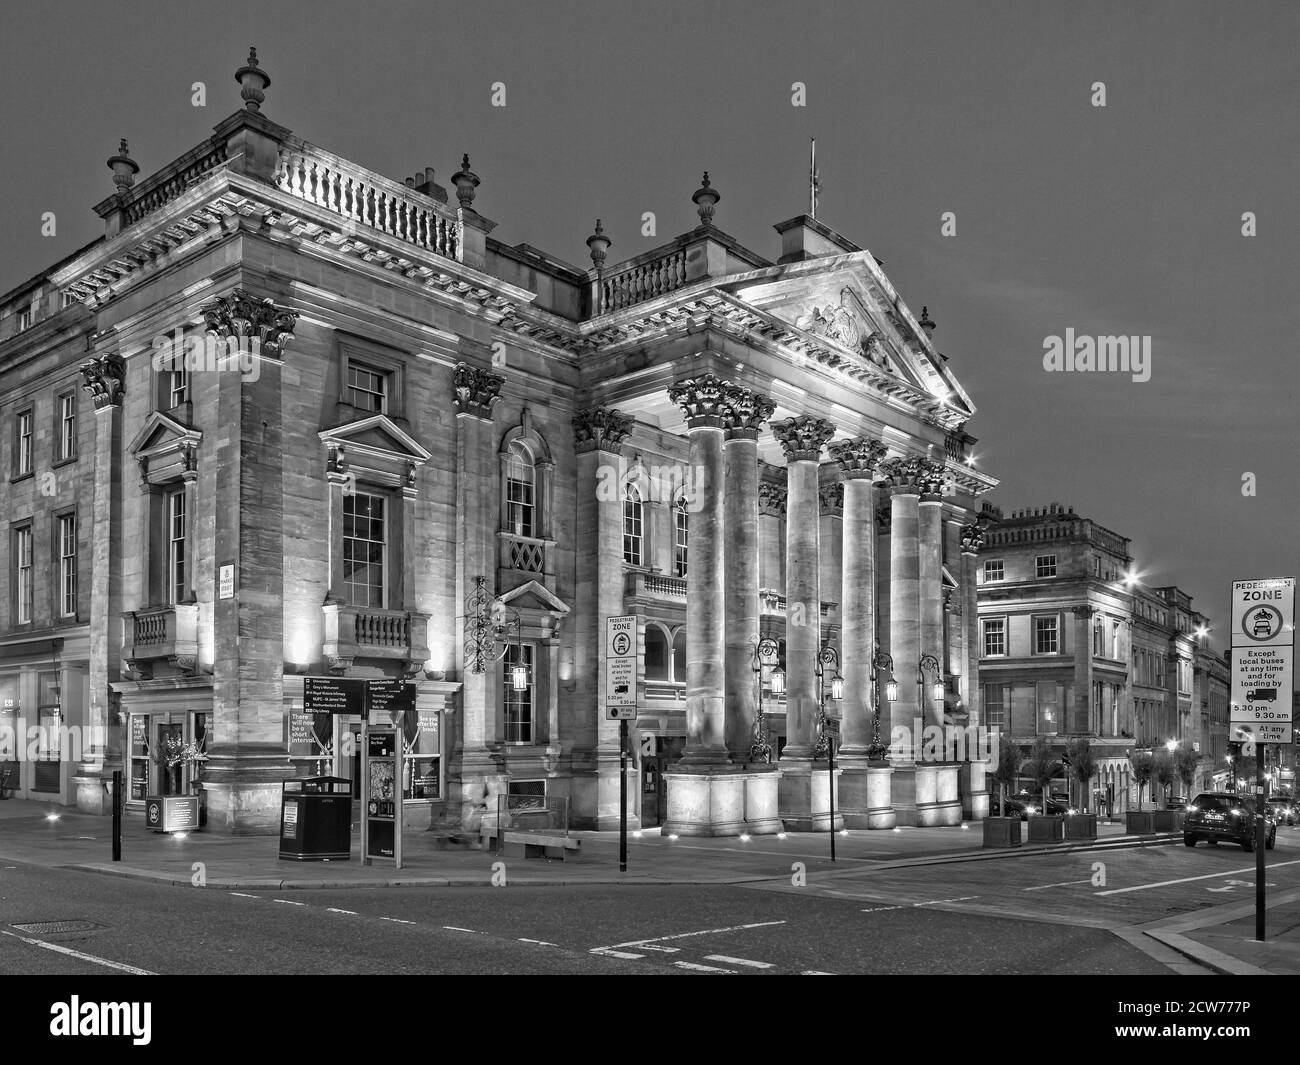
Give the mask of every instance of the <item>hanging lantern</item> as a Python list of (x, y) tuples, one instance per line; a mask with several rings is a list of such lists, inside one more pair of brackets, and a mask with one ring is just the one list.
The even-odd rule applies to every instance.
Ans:
[(771, 680), (771, 690), (774, 695), (782, 695), (785, 691), (785, 673), (779, 666), (772, 671)]
[(521, 663), (513, 666), (512, 671), (512, 686), (514, 691), (521, 692), (527, 690), (528, 686), (528, 672), (526, 666)]
[(897, 701), (899, 695), (899, 691), (897, 681), (891, 676), (890, 680), (887, 682), (885, 691), (887, 701)]
[(944, 701), (945, 689), (942, 681), (936, 681), (933, 686), (932, 692), (934, 703), (942, 705)]
[(832, 677), (831, 688), (832, 698), (837, 701), (842, 700), (843, 696), (843, 677), (837, 673)]

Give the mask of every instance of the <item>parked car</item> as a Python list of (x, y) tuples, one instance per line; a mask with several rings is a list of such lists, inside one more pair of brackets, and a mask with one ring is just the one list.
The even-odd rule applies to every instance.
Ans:
[(1180, 796), (1172, 796), (1167, 801), (1166, 810), (1183, 810), (1188, 804), (1188, 800)]
[(1004, 802), (997, 794), (990, 795), (990, 816), (998, 816), (1017, 817), (1023, 821), (1027, 819), (1027, 804), (1024, 800), (1010, 796)]
[[(1220, 841), (1235, 842), (1248, 852), (1255, 849), (1258, 817), (1247, 802), (1228, 792), (1202, 792), (1189, 805), (1183, 828), (1185, 846), (1192, 847), (1203, 840), (1213, 844)], [(1276, 823), (1271, 817), (1265, 816), (1266, 849), (1274, 849), (1276, 837)]]
[(1295, 825), (1297, 820), (1297, 810), (1295, 802), (1286, 796), (1274, 796), (1266, 800), (1266, 807), (1272, 814), (1273, 820), (1278, 824)]

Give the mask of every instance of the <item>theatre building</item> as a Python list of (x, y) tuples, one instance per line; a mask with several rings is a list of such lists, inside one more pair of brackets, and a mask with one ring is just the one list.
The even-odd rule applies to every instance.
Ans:
[(362, 708), (344, 700), (324, 714), (315, 695), (336, 680), (387, 681), (402, 696), (404, 821), (421, 829), (473, 830), (504, 793), (564, 808), (573, 828), (618, 824), (620, 740), (606, 688), (606, 618), (634, 615), (636, 660), (628, 806), (641, 823), (699, 835), (831, 827), (827, 742), (838, 719), (836, 820), (853, 827), (951, 824), (987, 810), (983, 762), (921, 745), (921, 725), (979, 725), (976, 498), (997, 483), (975, 467), (966, 423), (975, 409), (932, 340), (935, 322), (910, 310), (872, 255), (808, 213), (780, 222), (765, 254), (742, 246), (714, 222), (724, 193), (708, 177), (681, 195), (690, 229), (666, 244), (619, 261), (617, 226), (584, 234), (589, 267), (493, 237), (491, 182), (472, 173), (467, 156), (442, 185), (428, 168), (403, 181), (381, 176), (302, 139), (262, 111), (271, 79), (253, 56), (237, 73), (245, 105), (190, 151), (143, 179), (125, 141), (109, 161), (114, 191), (96, 206), (104, 236), (0, 300), (0, 412), (8, 530), (0, 613), (0, 683), (17, 713), (86, 727), (94, 742), (43, 771), (20, 749), (21, 796), (50, 798), (104, 812), (113, 770), (124, 771), (129, 800), (202, 787), (211, 830), (273, 832), (285, 778), (325, 771), (356, 779)]

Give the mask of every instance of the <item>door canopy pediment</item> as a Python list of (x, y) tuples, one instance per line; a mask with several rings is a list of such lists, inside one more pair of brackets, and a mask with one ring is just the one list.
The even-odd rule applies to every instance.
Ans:
[(197, 453), (203, 435), (202, 431), (188, 426), (162, 411), (154, 411), (149, 415), (129, 446), (128, 452), (139, 464), (142, 476), (146, 482), (156, 484), (175, 480), (178, 474), (191, 473), (196, 469)]

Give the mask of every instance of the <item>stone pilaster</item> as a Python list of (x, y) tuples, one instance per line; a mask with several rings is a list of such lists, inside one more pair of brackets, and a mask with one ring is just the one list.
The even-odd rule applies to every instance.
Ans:
[[(577, 557), (588, 561), (579, 566), (575, 595), (575, 698), (580, 708), (574, 738), (574, 812), (577, 825), (604, 830), (617, 827), (619, 815), (619, 723), (604, 719), (606, 676), (604, 618), (624, 614), (621, 487), (623, 478), (622, 446), (632, 427), (632, 417), (605, 407), (591, 407), (578, 412), (573, 419), (577, 472)], [(635, 788), (629, 787), (629, 807), (633, 806)]]
[(759, 588), (777, 590), (784, 588), (783, 555), (782, 545), (786, 511), (786, 488), (784, 484), (778, 485), (763, 481), (758, 487), (759, 539), (760, 548), (759, 565)]
[(942, 572), (943, 542), (942, 512), (944, 467), (942, 463), (925, 462), (921, 464), (921, 492), (918, 505), (919, 648), (921, 655), (933, 656), (936, 664), (927, 667), (918, 697), (922, 706), (924, 725), (942, 727), (944, 723), (944, 702), (934, 697), (932, 690), (934, 683), (942, 681), (946, 654), (944, 646), (944, 612)]
[(847, 828), (867, 828), (872, 823), (868, 749), (872, 742), (872, 718), (874, 702), (871, 678), (873, 657), (875, 653), (876, 525), (873, 479), (886, 450), (882, 442), (858, 438), (834, 445), (829, 450), (830, 457), (839, 464), (843, 476), (842, 573), (840, 604), (841, 634), (841, 673), (845, 681), (842, 705), (839, 800)]
[(275, 834), (279, 828), (282, 781), (293, 773), (283, 741), (284, 600), (282, 389), (282, 357), (295, 329), (297, 314), (237, 290), (210, 303), (203, 310), (207, 332), (259, 362), (256, 375), (231, 372), (219, 373), (216, 422), (224, 431), (215, 440), (215, 557), (234, 561), (238, 596), (216, 600), (212, 607), (214, 632), (213, 727), (204, 774), (209, 828), (234, 834)]
[(825, 830), (831, 827), (828, 807), (830, 795), (824, 784), (825, 774), (813, 775), (812, 749), (818, 702), (816, 668), (821, 639), (819, 529), (819, 467), (822, 450), (835, 431), (833, 424), (806, 414), (771, 426), (787, 458), (786, 609), (787, 743), (781, 757), (780, 814), (787, 827), (796, 830)]
[(116, 720), (116, 702), (108, 686), (118, 676), (121, 642), (121, 535), (122, 527), (120, 451), (122, 430), (121, 407), (125, 391), (125, 363), (117, 353), (104, 353), (81, 367), (84, 388), (93, 398), (95, 413), (95, 446), (89, 589), (90, 593), (88, 703), (89, 742), (75, 775), (78, 812), (104, 814), (112, 811), (112, 771), (123, 769), (122, 728)]

